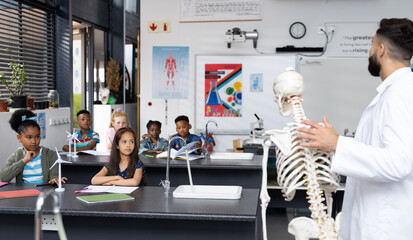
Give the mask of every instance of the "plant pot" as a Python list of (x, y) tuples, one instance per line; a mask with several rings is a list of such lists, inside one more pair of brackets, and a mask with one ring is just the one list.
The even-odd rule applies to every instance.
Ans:
[(29, 109), (31, 110), (35, 110), (34, 105), (34, 98), (30, 97), (27, 97), (27, 107), (31, 108)]
[(27, 96), (11, 96), (12, 102), (13, 100), (12, 105), (12, 107), (15, 108), (27, 108)]
[(34, 105), (36, 109), (44, 109), (48, 108), (49, 102), (47, 101), (41, 101), (37, 102), (34, 102)]
[(0, 104), (0, 112), (8, 112), (8, 102), (6, 101), (1, 101)]

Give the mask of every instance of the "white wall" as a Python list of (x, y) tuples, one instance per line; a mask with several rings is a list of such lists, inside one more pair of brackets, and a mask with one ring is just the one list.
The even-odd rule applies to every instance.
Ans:
[[(123, 104), (105, 105), (101, 104), (94, 104), (93, 130), (99, 134), (100, 142), (96, 147), (96, 150), (106, 152), (106, 134), (110, 124), (112, 112), (116, 109), (123, 108)], [(130, 124), (130, 127), (136, 131), (137, 127), (137, 118), (136, 114), (130, 114), (132, 113), (136, 113), (137, 106), (136, 103), (125, 103), (125, 111), (128, 116), (128, 120)]]
[[(58, 150), (61, 150), (62, 146), (69, 143), (66, 140), (66, 131), (70, 131), (70, 123), (66, 121), (70, 120), (70, 108), (58, 108), (60, 109), (43, 110), (39, 110), (33, 111), (38, 114), (44, 112), (46, 116), (46, 138), (41, 140), (40, 145), (53, 149), (57, 147)], [(0, 159), (0, 169), (2, 168), (10, 155), (18, 148), (22, 146), (17, 139), (17, 133), (12, 130), (9, 124), (9, 121), (12, 114), (10, 111), (6, 113), (2, 112), (0, 115), (0, 121), (2, 124), (0, 131), (0, 135), (2, 139), (0, 146), (0, 152), (2, 156)], [(50, 120), (58, 120), (61, 122), (63, 119), (67, 123), (55, 125), (50, 125)]]
[[(251, 31), (256, 28), (259, 32), (258, 51), (274, 54), (274, 48), (289, 45), (312, 47), (323, 46), (325, 38), (317, 33), (317, 27), (327, 22), (360, 22), (373, 21), (377, 22), (384, 17), (413, 17), (413, 0), (396, 0), (392, 1), (384, 0), (262, 0), (262, 21), (239, 22), (179, 23), (180, 9), (180, 0), (141, 0), (141, 90), (140, 94), (141, 100), (141, 112), (140, 127), (144, 133), (147, 121), (151, 119), (157, 119), (163, 123), (162, 136), (167, 137), (175, 132), (174, 118), (179, 115), (186, 114), (194, 124), (195, 112), (195, 81), (194, 56), (198, 54), (220, 54), (224, 55), (245, 54), (257, 54), (253, 48), (250, 40), (244, 43), (234, 44), (229, 50), (223, 40), (227, 29), (238, 27), (245, 31)], [(168, 104), (168, 122), (165, 124), (165, 107), (163, 99), (152, 99), (152, 46), (189, 46), (189, 65), (190, 73), (189, 98), (181, 100), (169, 99)], [(170, 21), (172, 31), (168, 34), (148, 34), (147, 21)], [(288, 32), (289, 26), (296, 21), (304, 22), (307, 28), (307, 33), (305, 37), (299, 40), (292, 39)], [(215, 136), (217, 145), (215, 150), (224, 151), (232, 147), (232, 140), (241, 136)], [(152, 106), (148, 106), (148, 102), (152, 102)]]

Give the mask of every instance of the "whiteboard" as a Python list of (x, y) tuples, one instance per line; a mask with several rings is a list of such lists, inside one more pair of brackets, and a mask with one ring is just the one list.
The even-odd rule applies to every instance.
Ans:
[[(207, 120), (213, 120), (217, 122), (218, 126), (214, 133), (219, 134), (248, 134), (250, 131), (250, 124), (257, 121), (255, 114), (264, 120), (264, 129), (280, 129), (284, 127), (287, 122), (291, 121), (291, 117), (283, 117), (279, 114), (278, 107), (274, 101), (273, 92), (272, 88), (274, 79), (288, 67), (296, 67), (296, 56), (290, 55), (236, 55), (226, 56), (196, 55), (196, 89), (195, 120), (196, 132), (204, 131)], [(237, 90), (233, 92), (227, 90), (233, 85), (228, 84), (218, 90), (221, 101), (225, 104), (235, 104), (234, 109), (239, 109), (238, 116), (237, 113), (224, 116), (215, 116), (209, 111), (207, 115), (207, 98), (209, 86), (209, 76), (212, 71), (205, 71), (212, 69), (221, 70), (219, 65), (223, 65), (223, 68), (230, 67), (221, 71), (226, 73), (219, 78), (218, 83), (234, 72), (232, 82), (241, 82), (242, 88), (237, 92), (242, 92), (242, 99), (239, 105), (234, 101), (230, 103), (229, 99)], [(253, 81), (254, 80), (262, 84), (261, 87)], [(234, 66), (234, 70), (229, 69)], [(231, 109), (230, 105), (227, 109)]]
[(329, 121), (340, 135), (344, 135), (344, 129), (348, 128), (350, 134), (356, 130), (360, 118), (364, 110), (377, 93), (376, 89), (381, 82), (380, 78), (371, 76), (368, 71), (368, 58), (304, 58), (300, 61), (300, 69), (303, 76), (305, 85), (303, 97), (304, 100), (302, 104), (307, 118), (320, 123), (324, 114)]

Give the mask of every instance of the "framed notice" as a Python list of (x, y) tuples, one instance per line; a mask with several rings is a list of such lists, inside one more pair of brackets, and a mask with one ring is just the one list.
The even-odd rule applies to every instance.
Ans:
[(224, 0), (226, 1), (218, 0), (181, 0), (181, 15), (180, 22), (191, 22), (214, 21), (246, 21), (261, 20), (261, 0)]

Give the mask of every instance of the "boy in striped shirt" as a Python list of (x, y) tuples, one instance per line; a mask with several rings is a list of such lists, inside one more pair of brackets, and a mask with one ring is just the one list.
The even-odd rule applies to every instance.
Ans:
[[(77, 114), (77, 122), (80, 128), (80, 131), (78, 132), (76, 137), (78, 138), (79, 142), (75, 140), (76, 147), (76, 151), (90, 150), (94, 150), (96, 146), (97, 143), (99, 143), (99, 134), (93, 131), (90, 127), (92, 123), (89, 111), (85, 110), (80, 110)], [(64, 145), (62, 149), (64, 150), (62, 151), (69, 151), (69, 147), (68, 145)], [(74, 151), (74, 144), (71, 145), (72, 150), (70, 151)]]

